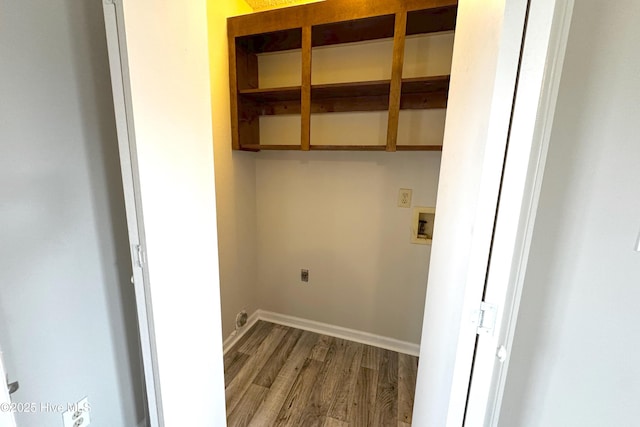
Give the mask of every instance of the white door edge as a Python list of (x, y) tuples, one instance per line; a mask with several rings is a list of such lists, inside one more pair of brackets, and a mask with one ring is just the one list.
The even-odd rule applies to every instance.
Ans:
[(445, 132), (438, 196), (438, 206), (425, 304), (419, 365), (412, 421), (414, 425), (459, 427), (463, 424), (475, 347), (477, 328), (471, 322), (473, 313), (479, 309), (484, 287), (498, 202), (525, 23), (527, 0), (504, 0), (491, 3), (461, 0), (459, 4)]
[(143, 217), (141, 209), (135, 141), (130, 110), (131, 103), (128, 88), (127, 60), (122, 8), (113, 0), (104, 0), (103, 5), (114, 105), (120, 162), (133, 273), (132, 279), (135, 290), (136, 306), (148, 411), (147, 421), (151, 427), (163, 427), (162, 406), (157, 361), (152, 307), (147, 270), (144, 265), (145, 246)]
[(573, 0), (538, 0), (531, 3), (529, 12), (518, 85), (515, 101), (510, 136), (510, 143), (506, 159), (503, 182), (485, 294), (485, 301), (498, 305), (496, 328), (492, 335), (479, 337), (466, 410), (465, 426), (498, 426), (500, 412), (515, 329), (546, 160), (573, 7)]
[(487, 147), (491, 147), (485, 154), (478, 206), (474, 227), (469, 264), (465, 287), (461, 322), (457, 337), (458, 342), (447, 415), (447, 427), (459, 427), (465, 424), (465, 413), (468, 402), (469, 383), (472, 373), (477, 331), (474, 315), (480, 309), (491, 249), (492, 237), (500, 193), (500, 179), (504, 166), (509, 130), (509, 123), (515, 95), (518, 73), (518, 63), (526, 22), (527, 0), (506, 0), (504, 4), (502, 28), (493, 96), (487, 142)]

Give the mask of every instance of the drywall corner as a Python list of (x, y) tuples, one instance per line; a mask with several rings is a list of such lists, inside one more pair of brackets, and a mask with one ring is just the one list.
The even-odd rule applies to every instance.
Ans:
[(211, 92), (213, 133), (218, 233), (223, 336), (228, 336), (234, 329), (234, 320), (237, 312), (244, 310), (251, 313), (257, 309), (254, 289), (257, 278), (257, 255), (254, 242), (256, 233), (256, 197), (255, 160), (251, 153), (235, 152), (231, 150), (231, 138), (227, 36), (226, 29), (226, 19), (231, 16), (252, 12), (250, 6), (243, 0), (221, 2), (214, 0), (209, 0), (207, 6)]

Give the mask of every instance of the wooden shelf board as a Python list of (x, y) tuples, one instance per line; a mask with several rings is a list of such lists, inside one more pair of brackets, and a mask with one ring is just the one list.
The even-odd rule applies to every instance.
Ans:
[(351, 97), (367, 96), (388, 95), (390, 86), (390, 80), (380, 80), (376, 81), (354, 82), (312, 85), (311, 91), (312, 93), (312, 99)]
[(447, 106), (447, 94), (446, 90), (441, 92), (421, 93), (409, 93), (401, 95), (400, 110), (414, 110), (437, 109), (445, 109)]
[(442, 151), (442, 145), (397, 145), (396, 147), (396, 151)]
[[(339, 19), (346, 21), (356, 20), (384, 15), (388, 15), (403, 11), (411, 12), (426, 9), (448, 9), (457, 10), (457, 0), (360, 0), (354, 4), (353, 0), (332, 0), (260, 12), (228, 18), (227, 24), (228, 34), (232, 37), (246, 36), (254, 34), (275, 32), (280, 31), (284, 28), (299, 28), (305, 26), (318, 26), (332, 23)], [(424, 28), (428, 24), (421, 23), (417, 28)], [(415, 21), (420, 20), (416, 16)]]
[(313, 145), (313, 143), (310, 147), (312, 151), (384, 151), (387, 146), (381, 145)]
[(239, 149), (246, 151), (254, 151), (267, 150), (280, 151), (284, 150), (297, 151), (301, 150), (301, 145), (272, 145), (250, 144), (243, 144)]
[[(311, 144), (310, 147), (311, 151), (385, 151), (386, 147), (385, 145), (315, 145)], [(263, 150), (274, 151), (300, 151), (302, 146), (296, 145), (271, 145), (249, 144), (245, 144), (240, 147), (241, 150), (254, 152)], [(396, 151), (442, 151), (442, 146), (440, 145), (396, 145)]]
[(444, 91), (448, 93), (450, 79), (450, 75), (444, 75), (440, 76), (406, 78), (402, 79), (402, 94), (413, 93), (427, 93)]
[(394, 34), (394, 22), (395, 18), (393, 14), (379, 16), (355, 20), (338, 22), (314, 26), (312, 30), (312, 45), (315, 47), (372, 40), (386, 38), (392, 38)]
[(441, 8), (429, 9), (410, 11), (407, 14), (407, 22), (406, 35), (422, 34), (454, 30), (456, 23), (457, 7), (443, 7)]
[(237, 38), (235, 42), (251, 53), (263, 53), (296, 49), (300, 49), (302, 44), (302, 33), (301, 28), (294, 28), (284, 30), (276, 31), (260, 34), (250, 35)]
[[(388, 111), (389, 98), (388, 94), (381, 96), (373, 96), (353, 98), (332, 98), (316, 100), (312, 100), (310, 114), (340, 113), (351, 112), (384, 111)], [(445, 109), (447, 104), (447, 96), (446, 92), (435, 92), (427, 94), (403, 94), (401, 97), (400, 110), (408, 110)], [(280, 101), (276, 102), (263, 102), (258, 104), (254, 104), (253, 111), (259, 116), (284, 115), (301, 114), (301, 106), (299, 101)]]
[[(354, 82), (314, 85), (312, 85), (312, 99), (351, 97), (389, 95), (390, 84), (390, 80), (379, 80), (377, 81)], [(402, 79), (402, 94), (419, 93), (430, 93), (435, 92), (448, 91), (450, 77), (447, 75), (442, 76), (437, 76), (408, 78)]]
[[(311, 85), (312, 98), (321, 99), (348, 97), (389, 95), (390, 80), (371, 81), (339, 83)], [(238, 91), (240, 95), (259, 101), (281, 101), (296, 100), (300, 98), (301, 86), (292, 87), (260, 88), (242, 89)], [(449, 75), (409, 78), (402, 79), (402, 94), (448, 91), (449, 81)]]
[(238, 91), (240, 96), (244, 98), (249, 99), (255, 102), (269, 102), (292, 101), (300, 101), (301, 93), (301, 86), (296, 86), (294, 87), (285, 87), (258, 89), (243, 89)]
[[(364, 111), (383, 111), (388, 109), (390, 83), (388, 79), (379, 81), (359, 82), (313, 85), (311, 89), (311, 114), (341, 112)], [(408, 78), (402, 81), (400, 110), (446, 108), (449, 76), (436, 76), (434, 77)], [(253, 89), (239, 90), (240, 99), (252, 101), (259, 115), (300, 114), (301, 87), (285, 87), (283, 88)]]
[[(312, 46), (316, 47), (373, 40), (394, 37), (394, 14), (384, 15), (352, 20), (316, 25), (312, 27)], [(264, 53), (300, 49), (302, 44), (301, 27), (258, 34), (241, 36), (236, 39), (236, 43), (251, 53)], [(455, 30), (457, 7), (448, 7), (412, 11), (407, 14), (407, 35), (422, 34)]]

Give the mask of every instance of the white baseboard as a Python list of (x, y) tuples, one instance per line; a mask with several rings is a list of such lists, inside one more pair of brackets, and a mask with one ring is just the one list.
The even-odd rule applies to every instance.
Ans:
[(412, 343), (378, 335), (324, 323), (281, 314), (262, 310), (257, 310), (255, 314), (258, 319), (287, 326), (309, 331), (378, 347), (418, 357), (420, 348), (419, 344)]
[(223, 354), (226, 354), (229, 350), (259, 319), (258, 313), (259, 314), (260, 310), (257, 310), (249, 316), (246, 324), (242, 327), (232, 332), (223, 342)]

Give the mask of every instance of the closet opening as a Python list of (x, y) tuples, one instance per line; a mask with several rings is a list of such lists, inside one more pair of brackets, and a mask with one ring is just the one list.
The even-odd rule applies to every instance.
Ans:
[(230, 2), (226, 7), (210, 5), (209, 17), (215, 158), (227, 418), (229, 425), (271, 425), (282, 420), (295, 425), (316, 420), (337, 425), (411, 425), (412, 412), (434, 221), (438, 221), (436, 202), (457, 9), (456, 1), (424, 2), (408, 8), (400, 1), (359, 11), (346, 1), (336, 0), (254, 13), (243, 1)]

